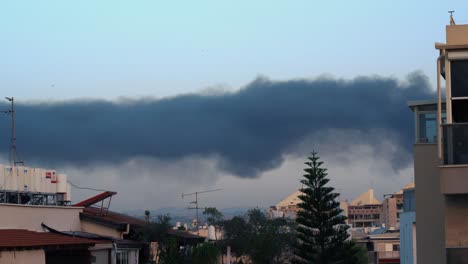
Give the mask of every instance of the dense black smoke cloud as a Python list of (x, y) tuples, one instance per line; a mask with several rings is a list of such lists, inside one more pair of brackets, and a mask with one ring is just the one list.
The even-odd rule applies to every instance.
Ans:
[[(220, 158), (219, 168), (242, 177), (252, 177), (263, 171), (279, 166), (285, 153), (293, 146), (312, 133), (326, 129), (351, 129), (368, 132), (380, 129), (397, 134), (397, 144), (409, 152), (413, 138), (413, 117), (406, 104), (408, 100), (433, 98), (434, 94), (425, 76), (417, 73), (411, 75), (403, 82), (393, 78), (373, 77), (362, 77), (351, 80), (324, 78), (308, 80), (273, 81), (263, 78), (258, 78), (239, 91), (220, 94), (191, 94), (162, 99), (121, 100), (117, 102), (98, 100), (85, 100), (44, 103), (21, 103), (21, 98), (17, 98), (18, 103), (16, 108), (18, 148), (21, 158), (40, 162), (42, 166), (73, 165), (80, 166), (93, 165), (98, 163), (117, 164), (135, 157), (151, 157), (169, 161), (191, 156), (215, 156)], [(0, 120), (0, 151), (8, 156), (9, 134), (9, 118), (3, 115)], [(395, 161), (396, 166), (409, 161)]]

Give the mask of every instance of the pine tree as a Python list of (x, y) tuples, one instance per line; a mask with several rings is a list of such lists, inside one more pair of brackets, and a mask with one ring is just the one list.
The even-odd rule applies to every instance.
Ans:
[(323, 162), (319, 161), (317, 153), (313, 151), (312, 155), (305, 164), (307, 166), (304, 170), (306, 173), (301, 181), (304, 186), (302, 190), (303, 195), (299, 196), (302, 202), (298, 205), (301, 209), (298, 213), (296, 220), (298, 224), (297, 233), (297, 237), (298, 241), (296, 246), (294, 263), (310, 263), (317, 264), (342, 263), (343, 261), (345, 242), (349, 235), (347, 232), (348, 227), (345, 223), (346, 217), (342, 215), (342, 211), (339, 207), (339, 202), (335, 201), (339, 194), (334, 192), (334, 188), (326, 186), (329, 181), (327, 177), (326, 168), (322, 168)]

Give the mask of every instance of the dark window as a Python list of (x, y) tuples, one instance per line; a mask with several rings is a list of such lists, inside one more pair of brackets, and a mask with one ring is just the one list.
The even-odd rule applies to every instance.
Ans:
[(398, 244), (393, 244), (393, 251), (400, 251), (400, 245)]
[(461, 123), (468, 122), (468, 100), (461, 98), (464, 97), (468, 97), (468, 60), (457, 60), (455, 61), (451, 61), (451, 86), (452, 108), (452, 112), (453, 122), (457, 123)]
[(466, 100), (452, 100), (452, 112), (453, 122), (456, 123), (464, 123), (468, 122), (468, 100), (464, 99)]
[(369, 251), (374, 251), (374, 243), (372, 242), (367, 242), (366, 244), (368, 252)]
[(451, 94), (452, 98), (455, 97), (468, 97), (468, 60), (457, 60), (455, 61), (451, 61)]

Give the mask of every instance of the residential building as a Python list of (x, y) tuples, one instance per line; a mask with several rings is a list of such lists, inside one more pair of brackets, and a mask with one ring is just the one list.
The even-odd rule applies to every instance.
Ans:
[[(468, 41), (468, 25), (456, 25), (452, 23), (446, 27), (446, 44), (436, 43), (435, 47), (439, 52), (437, 63), (438, 74), (437, 91), (437, 101), (410, 102), (409, 106), (414, 111), (416, 140), (414, 147), (414, 166), (416, 190), (416, 219), (417, 223), (416, 234), (416, 258), (419, 263), (466, 263), (468, 259), (468, 178), (468, 116)], [(446, 79), (443, 86), (441, 78)], [(441, 95), (445, 93), (445, 100)]]
[(348, 223), (353, 227), (373, 227), (381, 225), (382, 221), (381, 214), (382, 216), (382, 203), (374, 197), (374, 189), (369, 189), (369, 190), (361, 194), (355, 199), (347, 206), (348, 218)]
[(403, 191), (403, 210), (400, 217), (400, 263), (405, 264), (417, 264), (416, 251), (416, 225), (415, 192), (415, 188), (408, 188)]
[(296, 218), (297, 213), (299, 210), (298, 204), (302, 201), (298, 197), (303, 194), (302, 193), (299, 189), (291, 194), (274, 206), (270, 207), (269, 209), (269, 213), (270, 217), (274, 218), (281, 217)]
[[(445, 206), (445, 198), (441, 191), (440, 174), (440, 170), (441, 160), (438, 153), (438, 137), (439, 131), (437, 123), (438, 117), (438, 100), (425, 100), (423, 101), (413, 101), (408, 103), (410, 109), (414, 112), (415, 128), (414, 161), (414, 173), (416, 190), (415, 197), (416, 217), (417, 224), (416, 233), (416, 258), (419, 263), (446, 263), (445, 250), (445, 218), (444, 214)], [(417, 221), (422, 218), (425, 221)], [(443, 112), (439, 114), (442, 116)]]
[[(298, 204), (302, 202), (298, 197), (303, 194), (300, 189), (291, 194), (274, 206), (272, 206), (268, 209), (268, 213), (269, 217), (274, 218), (287, 217), (293, 219), (295, 219), (300, 209)], [(340, 207), (343, 211), (343, 215), (347, 216), (348, 208), (348, 201), (344, 201), (340, 203)]]
[(368, 259), (370, 264), (378, 264), (389, 263), (396, 264), (400, 263), (400, 247), (399, 232), (396, 230), (391, 230), (387, 228), (382, 227), (374, 230), (368, 234), (362, 234), (361, 237), (355, 236), (353, 238), (358, 244), (366, 248), (368, 252)]
[(408, 184), (399, 191), (392, 194), (385, 195), (384, 197), (382, 215), (382, 221), (385, 226), (391, 229), (400, 229), (400, 216), (403, 211), (404, 197), (403, 192), (407, 189), (414, 188), (414, 182)]
[(93, 240), (64, 235), (45, 232), (38, 232), (21, 229), (0, 229), (0, 263), (4, 264), (19, 263), (55, 264), (62, 263), (78, 264), (87, 263), (91, 263), (92, 259), (91, 253), (89, 249), (99, 242)]
[[(143, 243), (125, 239), (132, 233), (147, 222), (143, 220), (110, 211), (108, 207), (92, 207), (92, 205), (116, 194), (115, 192), (106, 192), (72, 206), (62, 206), (50, 204), (32, 204), (0, 203), (0, 258), (0, 263), (91, 263), (93, 259), (99, 263), (115, 263), (135, 264), (139, 263), (140, 253), (144, 247)], [(67, 259), (67, 255), (73, 254), (77, 258)], [(29, 261), (32, 257), (36, 262)], [(13, 191), (6, 191), (6, 193), (13, 193)], [(39, 197), (40, 192), (34, 194)]]

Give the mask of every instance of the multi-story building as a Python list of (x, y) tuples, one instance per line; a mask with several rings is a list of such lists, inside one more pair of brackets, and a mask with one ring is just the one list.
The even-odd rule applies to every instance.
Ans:
[[(298, 204), (302, 202), (298, 197), (303, 194), (300, 189), (291, 194), (274, 206), (271, 206), (268, 211), (269, 216), (272, 218), (285, 217), (295, 219), (300, 209)], [(340, 207), (343, 211), (343, 215), (347, 216), (348, 210), (348, 203), (345, 201), (340, 202)]]
[(403, 195), (404, 199), (403, 204), (403, 212), (401, 213), (400, 224), (400, 264), (416, 264), (416, 227), (415, 204), (415, 188), (409, 188), (404, 190)]
[(348, 213), (348, 220), (349, 224), (353, 227), (371, 227), (378, 226), (382, 224), (382, 203), (374, 197), (374, 189), (370, 189), (360, 195), (349, 204), (347, 209)]
[[(413, 102), (409, 104), (415, 115), (415, 125), (416, 141), (414, 147), (414, 166), (416, 190), (416, 219), (417, 223), (416, 234), (416, 257), (419, 263), (468, 263), (468, 112), (468, 25), (455, 25), (452, 20), (450, 25), (446, 26), (446, 44), (436, 43), (435, 46), (439, 53), (437, 60), (438, 77), (437, 88), (438, 97), (436, 101)], [(442, 86), (442, 78), (446, 80)], [(446, 94), (444, 99), (441, 94)]]
[(382, 217), (382, 221), (385, 226), (391, 229), (400, 229), (400, 216), (403, 211), (404, 197), (404, 190), (414, 188), (414, 183), (408, 183), (404, 188), (397, 192), (392, 194), (385, 195), (385, 198), (383, 202)]

